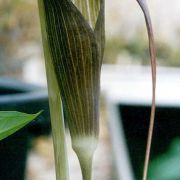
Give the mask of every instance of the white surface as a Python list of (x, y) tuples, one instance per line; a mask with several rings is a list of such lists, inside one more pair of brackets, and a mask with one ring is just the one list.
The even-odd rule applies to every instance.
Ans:
[[(108, 119), (111, 139), (115, 160), (117, 172), (118, 180), (134, 180), (132, 168), (129, 159), (129, 155), (127, 152), (127, 147), (123, 129), (121, 122), (121, 118), (117, 110), (117, 104), (128, 104), (151, 105), (152, 93), (151, 67), (129, 66), (124, 67), (122, 66), (104, 65), (102, 69), (101, 85), (102, 91), (106, 96), (108, 111)], [(170, 68), (158, 67), (157, 76), (157, 95), (156, 93), (157, 101), (157, 106), (180, 106), (180, 69), (174, 68)]]
[(107, 98), (108, 103), (108, 107), (107, 105), (108, 111), (109, 127), (111, 134), (110, 132), (111, 141), (113, 149), (113, 154), (114, 160), (116, 167), (116, 173), (118, 180), (134, 180), (134, 177), (130, 161), (128, 152), (125, 138), (124, 133), (123, 127), (121, 121), (118, 120), (120, 119), (117, 106), (114, 106), (114, 104), (111, 104), (109, 100)]
[[(131, 66), (127, 67), (117, 66), (105, 65), (102, 69), (101, 86), (102, 90), (112, 101), (117, 102), (125, 103), (144, 104), (151, 104), (152, 94), (152, 88), (151, 71), (150, 67), (143, 67), (135, 66), (131, 67)], [(180, 106), (180, 69), (176, 68), (170, 68), (158, 67), (157, 72), (157, 80), (156, 99), (157, 105), (164, 106)]]
[[(125, 37), (123, 38), (133, 39), (138, 33), (146, 32), (144, 18), (142, 13), (136, 1), (128, 0), (123, 1), (117, 0), (106, 0), (106, 29), (107, 39), (114, 37), (118, 38), (121, 33), (123, 33)], [(180, 1), (178, 0), (171, 1), (157, 0), (146, 0), (149, 6), (150, 12), (152, 18), (152, 22), (155, 32), (157, 41), (167, 42), (169, 46), (174, 46), (178, 47), (180, 42), (179, 39), (179, 35), (178, 31), (180, 22), (179, 20), (180, 14)]]

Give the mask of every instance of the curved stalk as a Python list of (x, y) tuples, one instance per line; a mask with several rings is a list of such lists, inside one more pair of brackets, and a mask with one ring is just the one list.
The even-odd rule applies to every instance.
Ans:
[(145, 180), (147, 179), (148, 170), (150, 155), (151, 148), (152, 142), (153, 133), (154, 125), (155, 115), (156, 93), (156, 52), (154, 40), (152, 25), (150, 16), (146, 1), (147, 0), (137, 0), (144, 14), (148, 34), (149, 42), (149, 49), (151, 60), (152, 78), (152, 105), (150, 118), (150, 122), (149, 127), (147, 144), (146, 151), (144, 166), (143, 177), (142, 179)]

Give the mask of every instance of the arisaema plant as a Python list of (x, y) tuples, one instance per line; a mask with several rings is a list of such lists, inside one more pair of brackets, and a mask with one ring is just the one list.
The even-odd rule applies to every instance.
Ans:
[[(45, 58), (48, 86), (51, 117), (53, 136), (56, 170), (56, 180), (68, 180), (68, 166), (66, 152), (66, 143), (65, 136), (64, 119), (67, 121), (72, 141), (72, 146), (78, 157), (81, 167), (83, 180), (91, 180), (91, 172), (93, 155), (97, 145), (99, 128), (98, 118), (99, 114), (100, 75), (103, 56), (105, 39), (104, 20), (104, 0), (38, 0), (40, 18)], [(150, 42), (150, 51), (152, 62), (153, 78), (154, 82), (153, 91), (153, 97), (155, 97), (155, 53), (153, 43), (152, 29), (150, 24), (150, 20), (147, 11), (145, 1), (139, 0), (139, 2), (144, 12), (146, 20)], [(152, 123), (154, 116), (155, 98), (153, 98), (153, 105), (151, 119)]]
[(97, 145), (98, 137), (99, 125), (98, 121), (99, 111), (100, 74), (104, 48), (104, 0), (77, 0), (73, 1), (67, 0), (38, 0), (39, 6), (42, 33), (45, 55), (48, 84), (51, 115), (56, 165), (56, 176), (57, 180), (68, 180), (65, 138), (63, 112), (68, 124), (72, 141), (72, 146), (79, 159), (84, 180), (90, 180), (93, 155)]

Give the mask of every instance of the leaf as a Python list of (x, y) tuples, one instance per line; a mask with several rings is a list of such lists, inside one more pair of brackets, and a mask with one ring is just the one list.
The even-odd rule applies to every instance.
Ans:
[(144, 167), (143, 176), (143, 180), (146, 180), (147, 178), (148, 169), (149, 163), (150, 155), (152, 140), (154, 125), (155, 116), (156, 98), (156, 50), (154, 40), (153, 30), (150, 16), (146, 0), (137, 0), (144, 14), (148, 34), (149, 42), (149, 49), (151, 61), (152, 77), (152, 105), (150, 118), (150, 122), (148, 136), (146, 151)]
[(0, 111), (0, 140), (1, 140), (11, 135), (22, 128), (36, 118), (42, 112), (40, 112), (36, 114), (29, 114), (13, 111)]

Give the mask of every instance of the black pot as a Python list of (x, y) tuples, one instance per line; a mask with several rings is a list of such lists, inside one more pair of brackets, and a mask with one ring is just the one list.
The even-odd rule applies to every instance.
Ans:
[[(121, 115), (121, 119), (128, 148), (128, 153), (129, 151), (130, 158), (136, 179), (141, 179), (144, 162), (144, 158), (146, 146), (148, 128), (149, 128), (150, 106), (134, 105), (127, 105), (119, 104), (119, 112)], [(167, 151), (173, 139), (174, 139), (180, 136), (180, 125), (179, 121), (180, 117), (180, 107), (174, 106), (157, 106), (156, 111), (154, 130), (152, 146), (151, 151), (151, 161)]]
[(0, 142), (0, 180), (23, 180), (25, 176), (26, 162), (29, 146), (30, 148), (30, 143), (33, 137), (36, 137), (42, 135), (49, 135), (51, 127), (50, 126), (50, 120), (48, 99), (48, 95), (46, 90), (37, 86), (32, 85), (17, 81), (6, 79), (0, 79), (0, 111), (19, 111), (27, 113), (36, 113), (43, 109), (42, 114), (34, 121), (16, 133), (1, 141)]
[[(143, 169), (147, 137), (148, 132), (152, 97), (152, 88), (150, 67), (139, 67), (134, 66), (130, 67), (116, 66), (110, 66), (108, 65), (103, 67), (102, 72), (102, 88), (106, 95), (109, 119), (110, 136), (112, 141), (112, 147), (114, 158), (114, 163), (115, 163), (117, 179), (137, 180), (142, 179), (142, 173)], [(170, 154), (172, 145), (175, 141), (175, 139), (180, 137), (180, 125), (179, 121), (180, 117), (180, 94), (179, 96), (180, 86), (179, 80), (180, 74), (180, 68), (171, 68), (159, 67), (157, 75), (156, 104), (156, 111), (154, 129), (149, 170), (148, 175), (148, 179), (153, 178), (156, 180), (159, 176), (155, 176), (156, 172), (164, 175), (169, 170), (164, 168), (170, 167), (178, 170), (177, 165), (173, 164), (170, 158), (175, 159), (174, 153)], [(180, 179), (180, 176), (176, 176), (175, 171), (173, 171), (167, 179)], [(163, 163), (167, 163), (169, 160), (169, 166), (164, 167)], [(159, 170), (163, 169), (162, 173)], [(162, 161), (163, 157), (165, 161)], [(156, 171), (154, 167), (158, 170)]]

